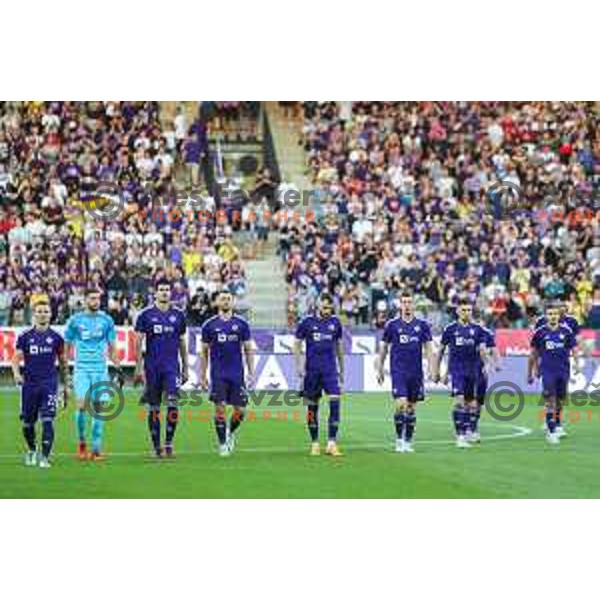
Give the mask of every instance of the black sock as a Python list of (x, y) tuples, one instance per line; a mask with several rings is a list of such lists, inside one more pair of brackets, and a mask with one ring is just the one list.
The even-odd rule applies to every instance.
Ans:
[(404, 415), (404, 411), (396, 411), (394, 414), (394, 420), (396, 435), (396, 439), (402, 439), (403, 437), (404, 421), (405, 423)]
[(334, 398), (330, 399), (329, 406), (328, 429), (328, 441), (336, 441), (339, 426), (340, 416), (340, 398)]
[(215, 416), (215, 426), (218, 439), (220, 445), (226, 444), (226, 415), (224, 410), (216, 412)]
[(54, 424), (52, 418), (47, 420), (42, 421), (42, 454), (45, 458), (49, 458), (52, 448), (54, 440)]
[(234, 433), (240, 426), (245, 416), (244, 412), (240, 411), (241, 410), (234, 409), (230, 419), (230, 433)]
[(319, 436), (319, 402), (309, 403), (308, 407), (307, 416), (307, 423), (312, 443), (318, 442)]
[(481, 413), (481, 407), (478, 403), (477, 407), (470, 409), (471, 427), (471, 432), (478, 432), (479, 428), (479, 421)]
[(36, 450), (35, 431), (35, 426), (32, 422), (31, 424), (25, 423), (27, 424), (23, 424), (22, 429), (23, 435), (27, 445), (29, 451), (33, 452)]
[(173, 441), (175, 433), (179, 419), (179, 412), (177, 406), (169, 406), (167, 410), (166, 435), (166, 446), (172, 446)]
[(149, 410), (148, 415), (148, 426), (151, 438), (155, 451), (159, 452), (161, 448), (161, 438), (160, 409), (153, 409), (155, 408)]
[(456, 435), (465, 435), (465, 416), (466, 412), (462, 405), (456, 405), (453, 410), (452, 414), (455, 428)]
[(412, 439), (416, 425), (416, 416), (415, 412), (407, 412), (405, 415), (405, 430), (404, 437), (405, 441), (410, 442), (412, 441)]

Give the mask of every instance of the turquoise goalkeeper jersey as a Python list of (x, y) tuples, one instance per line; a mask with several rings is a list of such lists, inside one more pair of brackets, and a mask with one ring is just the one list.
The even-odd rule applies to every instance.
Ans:
[(116, 332), (113, 319), (102, 310), (95, 313), (87, 312), (81, 312), (74, 315), (68, 320), (65, 331), (65, 341), (74, 345), (75, 349), (75, 369), (91, 372), (106, 372), (108, 364), (107, 349), (109, 344), (116, 343)]

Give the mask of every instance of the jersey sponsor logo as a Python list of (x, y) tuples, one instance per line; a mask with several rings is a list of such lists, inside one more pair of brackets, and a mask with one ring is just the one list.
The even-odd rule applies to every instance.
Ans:
[(230, 342), (238, 342), (239, 340), (239, 335), (237, 334), (218, 333), (217, 336), (217, 342), (221, 343)]
[(162, 334), (163, 332), (163, 326), (159, 324), (155, 324), (153, 327), (153, 333), (156, 334)]
[(564, 348), (564, 342), (560, 342), (552, 340), (547, 340), (545, 346), (546, 350), (551, 351)]
[(464, 337), (460, 335), (456, 335), (455, 340), (455, 345), (458, 346), (463, 346), (474, 345), (475, 341), (473, 339)]

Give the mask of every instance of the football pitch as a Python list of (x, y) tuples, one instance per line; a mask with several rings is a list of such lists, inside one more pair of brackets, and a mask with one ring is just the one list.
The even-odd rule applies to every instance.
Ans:
[[(125, 410), (106, 426), (105, 448), (109, 457), (103, 463), (80, 462), (74, 457), (76, 442), (73, 405), (58, 415), (53, 467), (48, 470), (23, 466), (21, 453), (23, 448), (18, 417), (19, 399), (16, 391), (4, 392), (0, 446), (0, 497), (13, 498), (512, 498), (600, 498), (600, 442), (598, 436), (600, 417), (598, 409), (581, 409), (578, 422), (567, 422), (568, 435), (557, 448), (547, 445), (540, 425), (538, 396), (528, 396), (523, 412), (514, 421), (500, 422), (483, 413), (481, 425), (482, 444), (465, 450), (455, 448), (450, 418), (451, 402), (447, 394), (435, 394), (419, 406), (414, 455), (393, 453), (392, 405), (387, 394), (347, 394), (343, 399), (340, 443), (344, 457), (308, 456), (309, 440), (301, 408), (265, 408), (266, 400), (252, 411), (252, 417), (241, 426), (236, 451), (227, 458), (217, 456), (213, 423), (206, 420), (207, 403), (186, 416), (183, 408), (176, 439), (176, 458), (158, 460), (150, 457), (147, 429), (135, 390), (127, 390)], [(326, 432), (326, 409), (321, 410), (321, 438)], [(277, 411), (287, 410), (286, 420), (276, 418)]]

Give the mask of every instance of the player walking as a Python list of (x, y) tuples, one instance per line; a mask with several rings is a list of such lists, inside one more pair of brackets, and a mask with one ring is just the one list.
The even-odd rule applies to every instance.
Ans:
[(161, 416), (160, 409), (163, 395), (166, 395), (167, 417), (165, 428), (164, 456), (174, 457), (173, 443), (179, 416), (179, 387), (188, 380), (188, 361), (185, 314), (171, 305), (171, 283), (165, 279), (161, 279), (156, 286), (156, 293), (154, 305), (144, 309), (139, 313), (135, 323), (136, 339), (136, 364), (135, 381), (145, 382), (143, 399), (148, 407), (148, 428), (156, 457), (160, 458), (164, 455), (161, 443)]
[(391, 346), (390, 369), (392, 384), (392, 394), (395, 404), (394, 419), (396, 434), (396, 453), (413, 452), (412, 441), (416, 425), (416, 403), (424, 399), (423, 349), (431, 372), (434, 368), (431, 328), (427, 322), (414, 316), (414, 303), (412, 295), (408, 292), (403, 292), (400, 296), (400, 315), (386, 323), (377, 364), (377, 376), (380, 386), (384, 380), (384, 366), (388, 351)]
[[(344, 379), (344, 363), (342, 337), (342, 325), (334, 312), (333, 299), (329, 294), (322, 294), (319, 299), (316, 315), (306, 317), (297, 325), (295, 348), (297, 375), (302, 384), (303, 395), (308, 402), (307, 422), (311, 440), (310, 455), (315, 456), (320, 455), (319, 430), (319, 401), (324, 391), (329, 397), (328, 440), (325, 453), (334, 457), (343, 455), (337, 444), (337, 438), (340, 419), (340, 400), (342, 383)], [(305, 353), (301, 346), (305, 342)]]
[[(38, 465), (42, 468), (50, 467), (50, 457), (54, 439), (54, 421), (56, 414), (58, 391), (58, 383), (56, 363), (58, 361), (62, 383), (65, 387), (65, 407), (68, 397), (67, 372), (67, 363), (62, 335), (50, 328), (51, 310), (48, 300), (42, 300), (37, 302), (33, 309), (33, 327), (26, 330), (18, 336), (12, 362), (12, 368), (15, 384), (21, 387), (21, 411), (22, 431), (27, 447), (25, 455), (25, 465), (32, 466)], [(41, 452), (38, 457), (35, 427), (38, 417), (42, 424)], [(23, 374), (19, 369), (23, 363)]]
[[(584, 355), (590, 354), (585, 351), (586, 347), (581, 336), (581, 328), (576, 317), (567, 312), (567, 302), (555, 301), (554, 306), (559, 310), (559, 323), (570, 328), (574, 336), (578, 347), (584, 350)], [(555, 432), (559, 437), (563, 437), (567, 435), (562, 423), (562, 405), (560, 400), (556, 400), (559, 402), (555, 416), (556, 427)], [(536, 330), (548, 325), (548, 320), (547, 315), (542, 315), (536, 321), (533, 328), (534, 334)], [(548, 433), (547, 425), (544, 421), (544, 430)]]
[[(219, 446), (219, 455), (224, 456), (230, 455), (235, 446), (237, 430), (245, 417), (245, 408), (248, 402), (247, 387), (252, 387), (254, 383), (254, 353), (251, 340), (250, 328), (246, 320), (233, 314), (233, 295), (227, 291), (221, 291), (216, 300), (218, 314), (207, 320), (202, 327), (202, 344), (200, 366), (200, 383), (203, 389), (208, 389), (207, 370), (210, 361), (210, 398), (215, 406), (215, 425)], [(226, 415), (226, 405), (232, 405), (234, 408), (228, 425)], [(244, 368), (245, 359), (246, 373)]]
[(575, 335), (571, 328), (565, 324), (560, 322), (560, 308), (555, 305), (551, 305), (546, 309), (547, 324), (535, 330), (531, 342), (531, 351), (528, 362), (528, 381), (531, 385), (536, 377), (541, 376), (546, 415), (547, 437), (548, 442), (552, 444), (559, 444), (561, 435), (557, 430), (557, 416), (562, 403), (566, 397), (568, 384), (570, 377), (570, 358), (576, 345)]
[(65, 341), (74, 347), (75, 355), (74, 380), (74, 388), (77, 404), (76, 420), (79, 443), (78, 448), (78, 457), (82, 460), (101, 460), (104, 423), (101, 419), (92, 417), (92, 453), (87, 453), (87, 411), (85, 406), (86, 400), (95, 413), (100, 413), (106, 394), (101, 392), (101, 384), (109, 382), (108, 369), (108, 357), (117, 368), (119, 364), (116, 349), (116, 333), (113, 319), (100, 309), (100, 292), (95, 288), (88, 288), (85, 292), (85, 310), (72, 316), (67, 322), (65, 332)]
[(489, 382), (488, 376), (492, 368), (499, 369), (499, 357), (496, 350), (495, 333), (494, 331), (484, 326), (482, 319), (479, 324), (483, 336), (482, 349), (485, 356), (485, 361), (480, 355), (479, 360), (475, 395), (477, 403), (469, 412), (470, 424), (468, 435), (468, 441), (474, 443), (480, 443), (479, 423), (481, 414), (481, 410), (484, 405)]
[[(485, 340), (482, 328), (472, 320), (473, 308), (469, 300), (465, 299), (460, 301), (458, 308), (458, 320), (449, 324), (444, 330), (441, 339), (441, 346), (434, 371), (435, 382), (440, 380), (440, 367), (446, 348), (449, 347), (448, 371), (451, 380), (452, 390), (451, 394), (455, 398), (455, 402), (452, 414), (456, 435), (456, 444), (458, 448), (466, 448), (470, 447), (469, 441), (472, 418), (480, 411), (476, 396), (476, 389), (481, 361), (485, 361), (485, 352), (481, 347)], [(444, 379), (445, 384), (447, 380), (447, 374)]]

